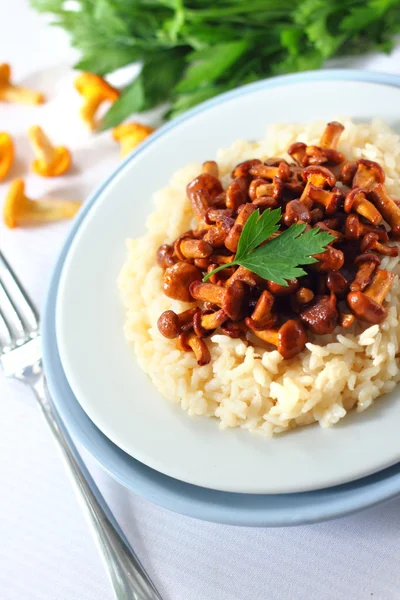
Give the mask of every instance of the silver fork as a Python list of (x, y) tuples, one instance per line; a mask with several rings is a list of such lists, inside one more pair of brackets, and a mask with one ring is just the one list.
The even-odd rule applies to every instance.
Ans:
[(56, 441), (76, 493), (90, 525), (113, 587), (117, 600), (162, 600), (162, 599), (123, 533), (82, 460), (74, 444), (55, 409), (46, 385), (42, 367), (41, 341), (38, 317), (25, 291), (0, 251), (0, 363), (6, 377), (14, 378), (24, 383), (33, 390), (46, 421)]

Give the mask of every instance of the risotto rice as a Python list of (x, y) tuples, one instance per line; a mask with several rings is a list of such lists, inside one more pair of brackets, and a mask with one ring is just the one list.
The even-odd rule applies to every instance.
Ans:
[[(258, 343), (250, 345), (241, 340), (215, 334), (206, 340), (212, 356), (210, 364), (199, 367), (193, 353), (177, 350), (176, 340), (167, 339), (158, 332), (157, 319), (163, 311), (171, 309), (178, 313), (192, 306), (169, 298), (162, 293), (161, 283), (163, 271), (156, 263), (156, 251), (161, 244), (168, 243), (193, 226), (193, 213), (185, 192), (186, 184), (200, 172), (200, 164), (192, 164), (173, 175), (169, 186), (156, 194), (155, 207), (147, 222), (147, 233), (138, 239), (128, 241), (128, 256), (119, 278), (119, 287), (126, 310), (125, 336), (134, 349), (140, 365), (163, 395), (177, 402), (191, 415), (217, 417), (222, 428), (239, 426), (268, 436), (317, 421), (323, 428), (335, 424), (351, 409), (366, 410), (378, 396), (392, 390), (400, 379), (398, 355), (399, 339), (400, 282), (397, 276), (387, 298), (388, 317), (381, 325), (368, 326), (356, 325), (345, 331), (339, 328), (328, 336), (310, 336), (304, 352), (289, 360), (284, 360), (277, 350), (270, 350)], [(380, 163), (386, 172), (386, 187), (393, 196), (400, 197), (400, 138), (383, 122), (375, 120), (370, 124), (355, 124), (345, 118), (340, 120), (346, 126), (338, 147), (348, 159), (366, 158)], [(217, 158), (222, 182), (228, 182), (230, 172), (237, 163), (252, 158), (287, 157), (285, 150), (294, 140), (316, 145), (325, 126), (325, 122), (316, 122), (308, 125), (290, 124), (270, 126), (265, 138), (257, 144), (239, 140), (229, 148), (219, 151)], [(381, 267), (400, 274), (399, 258), (384, 257)]]

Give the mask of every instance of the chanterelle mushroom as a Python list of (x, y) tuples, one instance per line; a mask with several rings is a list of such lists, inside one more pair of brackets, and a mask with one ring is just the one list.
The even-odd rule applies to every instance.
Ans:
[(42, 93), (19, 86), (17, 86), (11, 83), (11, 68), (9, 64), (3, 63), (0, 66), (0, 101), (28, 104), (40, 104), (45, 101), (45, 97)]
[(14, 157), (14, 149), (13, 142), (11, 137), (8, 133), (4, 132), (0, 132), (0, 182), (4, 179), (8, 173), (13, 163)]
[(380, 323), (386, 318), (388, 312), (386, 308), (382, 306), (383, 301), (390, 290), (396, 275), (389, 271), (382, 269), (377, 269), (371, 282), (363, 292), (359, 291), (351, 292), (347, 295), (347, 302), (349, 307), (359, 320), (373, 324)]
[(12, 228), (20, 226), (36, 224), (67, 219), (72, 218), (80, 208), (82, 202), (74, 201), (48, 200), (43, 200), (37, 201), (29, 199), (25, 194), (25, 185), (23, 179), (20, 178), (13, 181), (9, 189), (3, 208), (4, 220), (7, 227)]
[(207, 346), (203, 340), (197, 337), (193, 331), (188, 331), (180, 334), (178, 340), (178, 348), (184, 351), (193, 351), (195, 355), (198, 365), (201, 366), (205, 365), (209, 363), (211, 359), (211, 355), (209, 350)]
[(346, 213), (354, 211), (371, 222), (373, 225), (378, 226), (382, 220), (382, 215), (377, 209), (366, 197), (366, 192), (369, 191), (362, 188), (353, 188), (347, 195), (344, 204), (344, 209)]
[(53, 147), (49, 139), (40, 126), (35, 125), (29, 128), (28, 135), (36, 157), (31, 166), (33, 171), (38, 174), (45, 177), (53, 177), (58, 176), (66, 172), (69, 168), (71, 164), (71, 156), (69, 150), (63, 146)]
[(332, 172), (326, 168), (322, 166), (309, 166), (303, 170), (302, 177), (306, 184), (299, 201), (304, 202), (310, 209), (313, 202), (309, 198), (309, 189), (311, 185), (322, 188), (326, 186), (333, 187), (336, 183), (336, 179)]
[(113, 129), (113, 138), (121, 144), (121, 156), (125, 156), (151, 134), (154, 132), (154, 128), (137, 122), (130, 123), (122, 124)]
[(74, 85), (76, 89), (84, 98), (84, 102), (81, 108), (80, 113), (82, 118), (90, 130), (95, 130), (98, 125), (95, 120), (96, 113), (100, 105), (105, 101), (114, 102), (119, 98), (120, 92), (99, 76), (91, 73), (83, 73), (76, 78)]
[(321, 148), (328, 149), (336, 150), (339, 140), (341, 135), (344, 130), (344, 125), (336, 121), (332, 121), (327, 124), (323, 133), (320, 139), (319, 144)]
[(171, 298), (173, 298), (185, 302), (192, 302), (193, 300), (189, 288), (194, 281), (200, 281), (202, 277), (202, 273), (196, 266), (186, 262), (178, 262), (172, 266), (167, 268), (163, 276), (163, 288), (164, 294)]
[(240, 281), (236, 281), (231, 285), (225, 288), (215, 284), (203, 283), (200, 281), (194, 281), (190, 287), (190, 292), (193, 298), (205, 302), (210, 302), (221, 307), (232, 320), (240, 320), (243, 316), (245, 300), (245, 285)]
[(301, 320), (305, 323), (312, 332), (318, 335), (324, 335), (332, 332), (337, 324), (338, 316), (338, 312), (336, 306), (336, 298), (334, 294), (329, 295), (331, 296), (323, 296), (316, 299), (313, 304), (306, 308), (300, 315)]
[(270, 344), (275, 345), (279, 353), (286, 359), (292, 358), (293, 357), (304, 350), (307, 340), (307, 336), (303, 326), (297, 321), (293, 319), (288, 320), (279, 328), (260, 330), (255, 329), (250, 318), (246, 318), (246, 324), (257, 337)]
[(177, 314), (171, 310), (164, 311), (160, 316), (157, 322), (158, 329), (163, 336), (170, 339), (176, 338), (184, 331), (191, 329), (193, 322), (193, 318), (196, 312), (200, 312), (198, 308), (191, 308), (179, 314)]

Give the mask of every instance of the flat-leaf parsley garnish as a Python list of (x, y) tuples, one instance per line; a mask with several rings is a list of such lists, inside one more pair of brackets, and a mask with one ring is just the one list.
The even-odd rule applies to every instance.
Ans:
[(215, 273), (225, 268), (235, 265), (242, 266), (263, 278), (274, 282), (280, 285), (287, 286), (287, 281), (303, 276), (306, 272), (301, 266), (317, 262), (313, 255), (323, 252), (334, 237), (328, 233), (317, 228), (306, 231), (306, 223), (298, 223), (272, 237), (279, 229), (279, 223), (281, 216), (281, 209), (272, 210), (266, 209), (261, 216), (258, 208), (249, 218), (244, 226), (240, 237), (236, 254), (232, 262), (221, 265), (206, 275), (203, 279), (204, 283)]

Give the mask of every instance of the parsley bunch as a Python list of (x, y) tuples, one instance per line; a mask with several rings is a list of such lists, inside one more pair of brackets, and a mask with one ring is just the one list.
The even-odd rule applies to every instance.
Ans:
[(119, 100), (111, 108), (104, 119), (103, 129), (117, 125), (132, 113), (147, 110), (165, 102), (170, 105), (165, 118), (170, 118), (217, 94), (243, 84), (273, 75), (319, 68), (330, 57), (342, 54), (359, 53), (378, 48), (387, 52), (391, 49), (393, 36), (400, 31), (400, 0), (284, 0), (158, 0), (31, 0), (32, 5), (40, 11), (53, 13), (55, 23), (69, 32), (73, 46), (80, 50), (82, 57), (76, 68), (104, 76), (119, 68), (135, 61), (142, 61), (142, 71), (124, 90)]

